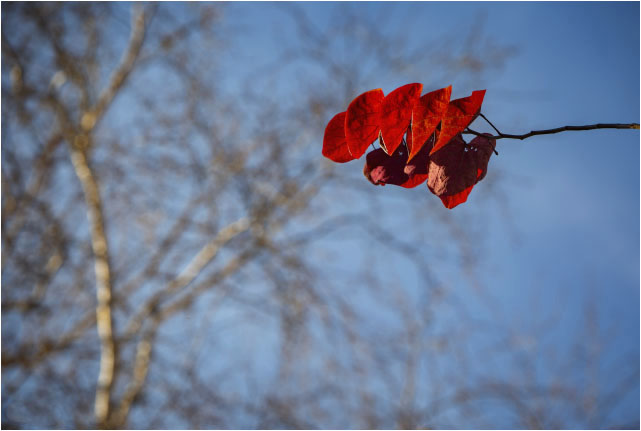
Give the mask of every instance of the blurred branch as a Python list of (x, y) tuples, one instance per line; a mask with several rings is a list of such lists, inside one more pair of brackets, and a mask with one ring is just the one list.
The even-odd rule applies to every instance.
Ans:
[(144, 386), (150, 364), (154, 338), (161, 322), (159, 319), (155, 318), (148, 329), (145, 332), (137, 344), (132, 373), (132, 377), (124, 393), (118, 406), (110, 420), (109, 426), (116, 428), (122, 427), (125, 423), (132, 405)]
[(132, 5), (132, 29), (128, 46), (123, 56), (119, 65), (112, 75), (109, 84), (102, 91), (95, 105), (87, 112), (82, 115), (81, 121), (81, 125), (84, 130), (88, 132), (94, 128), (108, 108), (115, 96), (122, 87), (130, 74), (139, 55), (144, 41), (145, 32), (146, 28), (145, 23), (145, 14), (144, 7), (138, 4)]
[(97, 297), (96, 320), (101, 347), (100, 367), (96, 391), (95, 408), (96, 421), (101, 427), (109, 417), (111, 391), (116, 367), (115, 348), (112, 327), (112, 318), (111, 301), (112, 291), (111, 270), (108, 246), (103, 217), (103, 207), (100, 195), (98, 182), (90, 166), (85, 151), (73, 148), (71, 157), (76, 174), (83, 188), (91, 232), (91, 242), (95, 260), (96, 292)]
[[(91, 141), (89, 133), (102, 116), (132, 70), (143, 43), (145, 31), (145, 16), (143, 7), (136, 5), (132, 7), (132, 30), (128, 46), (121, 62), (112, 76), (108, 85), (101, 94), (94, 108), (82, 115), (81, 126), (87, 134), (75, 136), (70, 142), (72, 164), (83, 189), (91, 233), (91, 240), (95, 263), (97, 305), (96, 310), (96, 321), (101, 348), (99, 373), (96, 390), (94, 411), (97, 425), (102, 428), (108, 422), (110, 415), (112, 388), (116, 371), (116, 348), (113, 335), (112, 308), (112, 291), (111, 268), (108, 244), (104, 223), (104, 211), (98, 182), (87, 158), (87, 150)], [(70, 123), (66, 117), (65, 122)]]
[[(48, 359), (50, 354), (59, 352), (67, 348), (83, 336), (88, 329), (92, 328), (96, 320), (96, 313), (92, 311), (79, 320), (70, 331), (59, 336), (55, 339), (39, 340), (37, 346), (24, 346), (15, 353), (10, 355), (3, 351), (2, 356), (2, 366), (8, 366), (17, 365), (27, 368), (33, 367), (41, 363), (43, 360)], [(35, 348), (35, 352), (32, 352)]]
[[(239, 234), (247, 230), (250, 226), (248, 219), (244, 218), (229, 225), (220, 231), (218, 235), (203, 247), (184, 269), (168, 286), (165, 290), (160, 291), (149, 300), (138, 315), (133, 318), (124, 337), (130, 336), (137, 332), (144, 322), (145, 317), (152, 315), (151, 322), (137, 344), (132, 376), (130, 383), (125, 392), (110, 424), (117, 427), (122, 426), (126, 421), (131, 407), (144, 385), (150, 363), (153, 346), (153, 340), (161, 323), (178, 310), (182, 310), (190, 304), (194, 294), (186, 296), (161, 311), (157, 308), (161, 300), (172, 291), (181, 289), (189, 285), (208, 263), (214, 259), (221, 247)], [(243, 260), (234, 259), (219, 272), (220, 278), (207, 286), (216, 285), (224, 278), (238, 269)]]
[(4, 236), (5, 240), (10, 246), (18, 232), (21, 231), (26, 221), (25, 212), (25, 208), (28, 202), (37, 196), (47, 177), (50, 173), (50, 167), (54, 152), (63, 139), (61, 133), (55, 133), (47, 141), (34, 163), (33, 167), (35, 174), (24, 191), (20, 193), (15, 201), (14, 205), (12, 205), (8, 214), (3, 214), (3, 216), (10, 216), (13, 222), (7, 230)]
[(125, 339), (132, 336), (138, 332), (144, 323), (145, 319), (156, 310), (161, 301), (173, 292), (177, 291), (189, 285), (203, 269), (207, 264), (213, 260), (224, 245), (241, 233), (246, 231), (250, 226), (250, 221), (246, 218), (242, 218), (221, 229), (219, 233), (200, 249), (200, 250), (191, 260), (176, 278), (169, 283), (164, 289), (158, 291), (143, 305), (138, 313), (131, 319), (124, 336)]
[(200, 197), (188, 202), (166, 235), (159, 243), (143, 270), (127, 283), (117, 292), (117, 296), (123, 300), (144, 282), (158, 272), (160, 264), (173, 247), (179, 243), (179, 239), (192, 222), (193, 215), (201, 201)]

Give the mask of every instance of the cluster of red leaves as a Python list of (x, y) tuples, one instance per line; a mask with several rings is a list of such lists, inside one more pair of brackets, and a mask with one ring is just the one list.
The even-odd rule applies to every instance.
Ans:
[(476, 136), (468, 145), (463, 139), (461, 133), (479, 114), (485, 91), (475, 91), (468, 97), (450, 101), (451, 86), (422, 95), (422, 84), (416, 83), (403, 86), (384, 96), (382, 89), (365, 92), (353, 100), (346, 111), (333, 116), (325, 130), (322, 154), (334, 162), (343, 163), (360, 158), (376, 138), (381, 146), (367, 154), (363, 173), (375, 185), (391, 184), (409, 188), (415, 187), (426, 181), (431, 192), (440, 197), (444, 205), (450, 209), (465, 201), (475, 184), (485, 176), (489, 160), (495, 145), (495, 140), (482, 136)]

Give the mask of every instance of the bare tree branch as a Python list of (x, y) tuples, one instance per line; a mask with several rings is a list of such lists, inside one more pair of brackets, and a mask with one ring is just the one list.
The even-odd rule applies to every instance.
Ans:
[(250, 221), (246, 218), (241, 218), (222, 229), (219, 233), (200, 249), (200, 250), (191, 260), (174, 280), (167, 285), (164, 289), (157, 291), (131, 320), (125, 332), (124, 338), (130, 337), (137, 333), (143, 325), (145, 320), (156, 308), (162, 300), (172, 293), (181, 289), (189, 285), (204, 268), (208, 264), (214, 259), (223, 246), (239, 234), (248, 230), (250, 226)]
[(468, 128), (464, 133), (479, 136), (485, 136), (492, 139), (516, 139), (523, 140), (532, 136), (550, 134), (554, 134), (566, 131), (582, 131), (600, 129), (639, 129), (639, 123), (599, 123), (597, 124), (579, 126), (565, 126), (553, 129), (549, 129), (533, 131), (523, 134), (508, 134), (500, 132), (495, 128), (498, 134), (495, 136), (489, 136)]
[(88, 112), (84, 113), (81, 119), (81, 126), (87, 132), (93, 129), (100, 120), (105, 112), (133, 69), (140, 52), (143, 45), (146, 27), (145, 22), (146, 15), (143, 6), (137, 5), (132, 5), (132, 29), (128, 46), (123, 56), (119, 65), (112, 75), (109, 84), (102, 91), (95, 105)]
[(96, 319), (101, 346), (100, 367), (96, 392), (95, 407), (96, 422), (103, 425), (109, 416), (111, 389), (113, 382), (116, 364), (114, 339), (113, 335), (111, 303), (112, 291), (111, 270), (108, 245), (103, 218), (104, 212), (99, 189), (99, 185), (90, 166), (84, 151), (79, 149), (72, 149), (72, 162), (77, 176), (83, 188), (91, 231), (91, 242), (95, 260), (94, 264), (95, 269), (97, 296)]
[[(108, 243), (103, 219), (104, 213), (98, 182), (87, 158), (87, 150), (91, 141), (90, 136), (85, 134), (77, 136), (70, 144), (72, 148), (71, 158), (77, 176), (82, 186), (87, 207), (87, 213), (91, 229), (91, 239), (95, 262), (96, 285), (97, 293), (96, 322), (101, 345), (100, 364), (94, 409), (97, 425), (102, 426), (108, 422), (110, 414), (112, 388), (116, 371), (116, 348), (114, 340), (112, 316), (112, 277)], [(132, 13), (132, 30), (128, 47), (120, 64), (112, 76), (109, 84), (102, 92), (94, 108), (89, 112), (84, 113), (81, 119), (81, 126), (87, 134), (92, 130), (97, 122), (102, 116), (132, 70), (143, 43), (145, 31), (145, 11), (141, 8), (136, 13)]]
[(123, 426), (127, 419), (130, 410), (136, 398), (140, 393), (144, 386), (150, 365), (154, 338), (160, 325), (161, 320), (154, 318), (150, 326), (145, 332), (137, 344), (131, 379), (127, 388), (122, 396), (119, 404), (109, 421), (109, 425), (115, 428)]

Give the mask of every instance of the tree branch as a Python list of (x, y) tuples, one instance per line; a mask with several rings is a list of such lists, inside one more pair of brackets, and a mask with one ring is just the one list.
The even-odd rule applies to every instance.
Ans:
[(93, 326), (95, 322), (95, 313), (92, 311), (81, 318), (70, 331), (62, 335), (57, 339), (50, 339), (46, 338), (39, 340), (37, 345), (27, 344), (17, 349), (17, 353), (9, 354), (2, 353), (2, 367), (20, 366), (26, 368), (30, 368), (40, 364), (52, 354), (59, 352), (66, 349), (83, 336), (87, 330)]
[(238, 235), (248, 230), (251, 226), (249, 218), (243, 217), (221, 229), (216, 236), (207, 243), (201, 249), (191, 260), (187, 265), (166, 287), (166, 288), (155, 293), (131, 320), (124, 334), (124, 339), (135, 335), (143, 325), (147, 316), (151, 315), (163, 299), (173, 292), (178, 291), (189, 285), (204, 268), (208, 264), (216, 257), (221, 248)]
[(87, 215), (90, 223), (92, 250), (93, 250), (97, 293), (96, 321), (101, 347), (100, 365), (95, 402), (95, 414), (98, 427), (105, 423), (109, 415), (111, 391), (114, 379), (115, 369), (115, 348), (112, 328), (111, 299), (112, 294), (111, 271), (107, 239), (104, 226), (102, 202), (100, 196), (98, 183), (89, 164), (85, 151), (78, 149), (72, 149), (72, 161), (75, 172), (81, 184), (87, 206)]
[(155, 318), (149, 327), (142, 336), (137, 345), (132, 375), (132, 379), (129, 384), (122, 397), (117, 409), (112, 416), (109, 425), (115, 428), (122, 427), (126, 422), (130, 409), (143, 387), (148, 373), (151, 357), (154, 339), (161, 322), (159, 318)]
[(566, 131), (581, 131), (599, 129), (639, 129), (639, 123), (633, 123), (625, 124), (621, 123), (600, 123), (596, 124), (579, 126), (565, 126), (557, 128), (533, 131), (523, 134), (508, 134), (500, 132), (495, 128), (497, 131), (498, 135), (494, 136), (489, 136), (468, 128), (463, 133), (476, 135), (477, 136), (486, 136), (489, 138), (497, 140), (500, 139), (516, 139), (523, 140), (532, 136), (550, 134), (554, 134)]
[[(172, 291), (179, 290), (189, 285), (205, 266), (215, 258), (221, 248), (239, 234), (246, 231), (251, 227), (248, 218), (242, 218), (225, 227), (199, 251), (184, 269), (165, 289), (155, 294), (132, 320), (125, 334), (125, 338), (136, 334), (144, 324), (146, 317), (151, 316), (151, 322), (143, 333), (137, 344), (132, 376), (132, 380), (126, 390), (117, 409), (112, 416), (109, 425), (115, 427), (120, 427), (124, 425), (127, 419), (130, 409), (144, 385), (150, 364), (154, 338), (160, 325), (177, 307), (170, 307), (161, 313), (157, 308), (161, 300)], [(234, 259), (221, 272), (225, 275), (236, 270), (239, 259)], [(181, 309), (184, 302), (179, 302)]]
[[(111, 411), (111, 395), (116, 372), (116, 356), (112, 317), (112, 287), (109, 251), (103, 217), (104, 213), (97, 180), (90, 166), (87, 153), (90, 141), (90, 132), (106, 111), (113, 99), (128, 77), (140, 52), (143, 43), (145, 31), (145, 16), (144, 11), (141, 7), (136, 13), (132, 13), (132, 30), (129, 43), (121, 62), (112, 76), (108, 85), (100, 95), (94, 107), (83, 114), (80, 122), (85, 134), (76, 136), (70, 142), (72, 163), (83, 190), (91, 232), (91, 240), (94, 257), (97, 295), (96, 322), (101, 348), (99, 372), (95, 398), (94, 411), (97, 427), (102, 428), (109, 423)], [(82, 141), (85, 145), (78, 145)]]
[(122, 58), (120, 64), (112, 75), (109, 83), (107, 87), (103, 89), (95, 105), (89, 111), (84, 113), (81, 119), (81, 126), (85, 131), (89, 131), (94, 128), (103, 115), (131, 72), (140, 53), (143, 43), (146, 29), (144, 9), (140, 6), (134, 4), (133, 8), (140, 8), (138, 13), (132, 15), (132, 31), (130, 36), (129, 45)]

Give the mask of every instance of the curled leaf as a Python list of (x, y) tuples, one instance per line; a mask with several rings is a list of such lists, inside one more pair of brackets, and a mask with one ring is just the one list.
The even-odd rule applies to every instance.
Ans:
[(379, 148), (368, 153), (366, 157), (366, 161), (363, 172), (367, 179), (374, 185), (384, 185), (389, 184), (400, 185), (407, 181), (409, 177), (404, 171), (407, 155), (404, 149), (400, 148), (390, 157), (383, 149)]
[(441, 128), (436, 143), (431, 151), (431, 156), (452, 141), (454, 137), (460, 133), (478, 116), (483, 100), (485, 94), (485, 90), (473, 91), (471, 96), (450, 101), (447, 109), (441, 121)]
[(328, 124), (325, 130), (323, 142), (322, 154), (331, 160), (338, 163), (344, 163), (355, 159), (355, 157), (351, 154), (347, 145), (345, 133), (345, 122), (346, 112), (341, 112), (333, 117)]
[(428, 172), (427, 185), (431, 192), (440, 197), (445, 206), (451, 209), (461, 203), (465, 202), (475, 184), (486, 176), (488, 163), (494, 149), (496, 141), (484, 136), (478, 136), (467, 145), (460, 134), (453, 139), (440, 151), (431, 156)]
[(428, 177), (429, 149), (426, 147), (425, 151), (421, 152), (412, 162), (408, 163), (407, 158), (407, 152), (404, 146), (399, 146), (395, 152), (390, 156), (381, 149), (377, 149), (368, 153), (363, 171), (364, 174), (369, 181), (376, 185), (380, 185), (391, 184), (407, 188), (412, 188), (417, 186), (426, 181)]
[(407, 145), (408, 143), (409, 156), (408, 160), (412, 160), (420, 151), (428, 139), (435, 131), (442, 118), (445, 114), (447, 110), (451, 94), (451, 86), (422, 95), (412, 109), (411, 133), (408, 133)]
[(380, 128), (380, 117), (381, 107), (384, 96), (382, 89), (376, 89), (364, 93), (355, 98), (350, 104), (346, 112), (345, 128), (345, 132), (348, 149), (354, 158), (360, 158), (365, 152), (370, 144), (378, 137)]
[(421, 83), (414, 83), (405, 85), (396, 89), (387, 95), (382, 102), (380, 123), (383, 148), (386, 149), (388, 154), (393, 154), (399, 146), (412, 118), (412, 108), (419, 98), (423, 87)]

